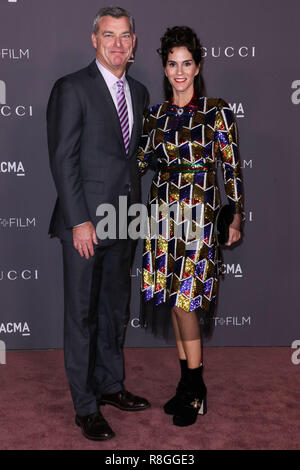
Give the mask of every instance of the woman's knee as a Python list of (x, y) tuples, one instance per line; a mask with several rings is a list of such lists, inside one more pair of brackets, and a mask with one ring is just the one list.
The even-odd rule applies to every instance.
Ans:
[(188, 313), (181, 308), (179, 307), (174, 307), (173, 306), (172, 311), (177, 318), (181, 318)]

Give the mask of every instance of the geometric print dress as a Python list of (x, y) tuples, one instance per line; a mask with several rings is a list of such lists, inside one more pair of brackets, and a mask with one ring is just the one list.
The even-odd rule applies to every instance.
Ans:
[[(142, 305), (151, 304), (153, 308), (166, 306), (170, 309), (174, 306), (180, 307), (187, 312), (200, 309), (205, 312), (213, 312), (216, 301), (218, 273), (219, 248), (216, 243), (214, 228), (215, 217), (220, 205), (219, 189), (216, 180), (217, 159), (221, 161), (226, 194), (233, 213), (242, 213), (243, 207), (239, 153), (237, 139), (237, 130), (233, 112), (223, 99), (203, 97), (193, 99), (182, 109), (168, 101), (151, 107), (144, 117), (143, 131), (137, 156), (139, 171), (143, 174), (155, 161), (157, 169), (152, 182), (148, 199), (148, 218), (147, 232), (144, 244), (142, 270)], [(148, 321), (142, 317), (142, 321)]]

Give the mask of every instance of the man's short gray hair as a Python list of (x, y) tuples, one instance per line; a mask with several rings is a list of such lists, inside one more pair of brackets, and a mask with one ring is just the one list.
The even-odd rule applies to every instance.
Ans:
[(94, 19), (93, 24), (93, 32), (96, 36), (97, 35), (99, 28), (99, 21), (102, 17), (106, 16), (110, 16), (115, 18), (126, 17), (128, 18), (130, 25), (130, 33), (133, 34), (134, 32), (134, 20), (132, 16), (130, 15), (128, 11), (120, 7), (105, 7), (100, 9)]

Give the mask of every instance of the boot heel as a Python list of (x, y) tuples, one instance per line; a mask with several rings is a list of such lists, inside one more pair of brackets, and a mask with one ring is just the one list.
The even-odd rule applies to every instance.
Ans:
[(207, 401), (206, 396), (205, 396), (202, 401), (201, 406), (199, 409), (198, 414), (203, 416), (204, 415), (207, 413)]

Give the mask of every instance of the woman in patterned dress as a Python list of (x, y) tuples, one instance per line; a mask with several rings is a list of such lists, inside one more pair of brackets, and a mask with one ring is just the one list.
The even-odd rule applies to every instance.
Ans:
[(201, 47), (196, 34), (189, 27), (174, 27), (168, 29), (162, 39), (160, 52), (165, 74), (165, 87), (166, 101), (150, 108), (144, 119), (144, 129), (138, 154), (138, 164), (141, 174), (156, 161), (158, 168), (152, 182), (149, 198), (148, 234), (144, 244), (142, 284), (142, 302), (144, 310), (151, 310), (144, 323), (150, 322), (156, 330), (165, 323), (165, 311), (171, 316), (181, 367), (181, 377), (174, 396), (164, 406), (164, 412), (173, 415), (173, 423), (181, 427), (195, 423), (198, 414), (206, 413), (206, 388), (202, 376), (202, 348), (198, 312), (212, 312), (216, 301), (218, 266), (218, 248), (214, 231), (215, 216), (220, 206), (219, 191), (216, 180), (217, 155), (221, 157), (226, 194), (234, 216), (229, 232), (228, 246), (239, 240), (242, 208), (241, 180), (237, 140), (237, 132), (233, 114), (227, 103), (223, 99), (203, 97), (201, 93), (201, 79), (200, 75)]

